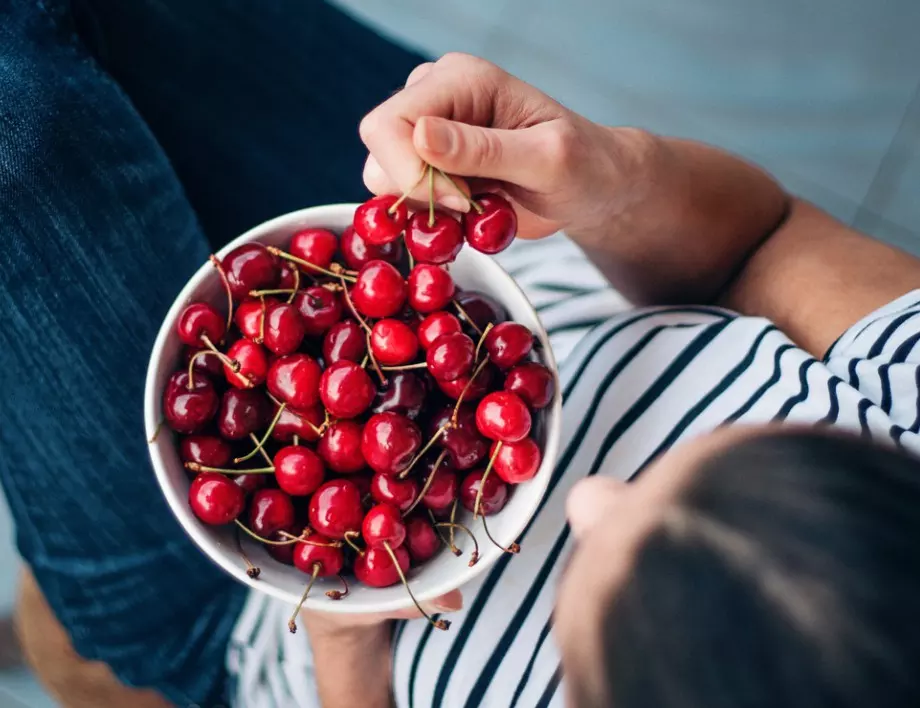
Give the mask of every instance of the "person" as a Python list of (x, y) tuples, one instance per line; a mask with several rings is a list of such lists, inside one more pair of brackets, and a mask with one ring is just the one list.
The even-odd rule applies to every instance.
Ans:
[[(913, 454), (918, 447), (918, 262), (864, 237), (789, 196), (762, 171), (711, 148), (630, 129), (597, 127), (480, 59), (451, 55), (411, 72), (406, 88), (365, 117), (360, 132), (371, 153), (364, 178), (373, 192), (403, 192), (416, 181), (423, 161), (465, 178), (474, 191), (500, 189), (515, 203), (523, 239), (502, 258), (541, 312), (560, 362), (565, 403), (563, 451), (541, 506), (522, 538), (523, 554), (504, 557), (477, 583), (439, 599), (436, 610), (453, 613), (454, 627), (444, 634), (418, 622), (305, 614), (306, 637), (286, 634), (287, 609), (256, 593), (246, 598), (198, 561), (167, 512), (142, 495), (146, 478), (124, 455), (131, 432), (111, 398), (128, 379), (99, 377), (114, 366), (98, 345), (89, 360), (67, 360), (64, 380), (43, 369), (41, 387), (86, 386), (98, 404), (92, 424), (67, 413), (85, 399), (48, 402), (31, 420), (19, 409), (9, 427), (30, 443), (2, 466), (26, 556), (80, 655), (105, 661), (123, 683), (153, 688), (176, 704), (216, 704), (222, 700), (219, 656), (226, 649), (227, 697), (234, 706), (496, 706), (637, 706), (914, 705), (920, 693), (912, 668), (919, 657), (912, 601), (918, 587), (915, 504), (920, 494)], [(114, 235), (90, 253), (106, 270), (88, 277), (78, 249), (61, 284), (106, 284), (107, 298), (92, 310), (101, 320), (111, 306), (125, 323), (144, 312), (143, 332), (171, 293), (141, 309), (126, 284), (140, 271), (170, 273), (159, 246), (125, 267)], [(21, 405), (36, 381), (14, 379), (26, 351), (19, 341), (3, 382)], [(60, 293), (50, 286), (10, 300), (18, 307), (47, 307)], [(69, 440), (67, 475), (41, 444)], [(828, 437), (814, 423), (859, 432), (864, 439)], [(448, 184), (438, 184), (443, 206), (464, 208)], [(111, 448), (93, 441), (100, 431), (113, 436)], [(169, 263), (185, 263), (189, 254), (170, 252)], [(109, 342), (97, 326), (89, 342)], [(640, 306), (629, 309), (612, 287)], [(563, 229), (573, 241), (549, 236)], [(96, 524), (86, 526), (92, 501)], [(122, 337), (141, 338), (127, 326)]]

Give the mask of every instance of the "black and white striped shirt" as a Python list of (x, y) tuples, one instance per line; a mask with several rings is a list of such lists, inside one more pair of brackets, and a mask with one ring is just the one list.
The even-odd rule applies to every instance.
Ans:
[[(562, 448), (558, 464), (541, 507), (522, 537), (522, 555), (502, 557), (490, 571), (464, 590), (465, 610), (452, 615), (451, 632), (435, 632), (424, 620), (402, 624), (395, 635), (393, 684), (400, 708), (562, 708), (560, 655), (552, 637), (552, 612), (559, 570), (573, 543), (564, 515), (564, 498), (577, 480), (595, 473), (630, 479), (671, 445), (729, 423), (754, 424), (783, 420), (827, 424), (857, 431), (920, 453), (920, 290), (907, 295), (864, 319), (841, 336), (823, 361), (800, 349), (770, 322), (710, 307), (679, 307), (631, 310), (576, 248), (559, 236), (542, 242), (517, 244), (500, 258), (540, 312), (560, 362), (564, 401)], [(253, 592), (239, 621), (227, 659), (237, 708), (311, 708), (318, 706), (309, 649), (303, 635), (288, 635), (285, 625), (290, 609)]]

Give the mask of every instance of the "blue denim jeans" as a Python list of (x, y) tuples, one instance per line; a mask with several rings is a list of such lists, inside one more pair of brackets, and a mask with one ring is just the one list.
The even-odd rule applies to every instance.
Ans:
[(397, 87), (421, 58), (386, 41), (320, 0), (0, 0), (0, 479), (14, 515), (19, 549), (81, 656), (108, 663), (126, 684), (154, 687), (180, 706), (213, 704), (221, 700), (225, 645), (245, 593), (192, 546), (165, 505), (149, 467), (142, 418), (142, 391), (148, 354), (163, 315), (185, 280), (221, 243), (267, 217), (312, 204), (360, 199), (363, 150), (356, 133), (360, 117)]

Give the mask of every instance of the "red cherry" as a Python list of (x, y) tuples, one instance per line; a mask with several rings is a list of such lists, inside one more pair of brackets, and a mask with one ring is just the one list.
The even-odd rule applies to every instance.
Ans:
[(455, 283), (447, 271), (435, 265), (419, 264), (410, 272), (408, 280), (408, 299), (410, 306), (420, 313), (431, 313), (442, 309), (448, 305), (455, 295)]
[(375, 501), (381, 504), (389, 504), (403, 511), (407, 510), (414, 502), (419, 490), (419, 486), (415, 479), (411, 477), (401, 480), (397, 477), (379, 473), (375, 473), (371, 479), (370, 492)]
[(481, 213), (473, 210), (462, 217), (465, 239), (474, 249), (487, 254), (496, 254), (506, 249), (513, 241), (517, 232), (517, 217), (511, 204), (501, 196), (494, 194), (485, 194), (474, 197), (481, 209)]
[(472, 402), (480, 399), (490, 391), (492, 382), (495, 376), (493, 367), (487, 365), (479, 373), (467, 389), (471, 375), (465, 375), (451, 381), (435, 380), (441, 391), (451, 399), (456, 400), (463, 394), (465, 401)]
[(366, 424), (362, 435), (361, 451), (369, 466), (376, 472), (393, 475), (405, 469), (420, 448), (422, 441), (421, 433), (417, 426), (407, 418), (392, 412), (386, 412), (373, 415)]
[(505, 380), (504, 389), (519, 396), (522, 400), (532, 408), (538, 410), (546, 407), (552, 402), (555, 392), (555, 380), (552, 373), (544, 366), (540, 364), (527, 362), (514, 367), (508, 374)]
[(421, 412), (426, 400), (427, 388), (422, 379), (411, 371), (400, 371), (390, 373), (386, 382), (378, 388), (377, 394), (371, 409), (373, 413), (380, 413), (391, 411), (407, 417), (411, 420), (415, 420)]
[(325, 472), (323, 463), (317, 454), (307, 447), (297, 445), (281, 448), (275, 455), (273, 459), (276, 479), (280, 488), (292, 496), (306, 496), (312, 494), (324, 481)]
[(490, 458), (494, 455), (493, 470), (503, 481), (509, 484), (517, 484), (528, 481), (534, 477), (539, 469), (541, 461), (541, 452), (536, 443), (529, 437), (516, 443), (503, 443), (496, 455), (495, 447), (499, 443), (493, 443), (490, 452)]
[(265, 325), (264, 340), (265, 347), (276, 355), (283, 356), (295, 352), (299, 347), (306, 333), (306, 327), (304, 321), (298, 311), (293, 305), (286, 303), (277, 303), (268, 308)]
[(320, 396), (324, 406), (333, 417), (343, 419), (356, 417), (367, 411), (374, 399), (376, 391), (371, 378), (363, 368), (351, 361), (340, 361), (330, 365), (322, 375), (320, 382)]
[(333, 545), (333, 541), (319, 534), (312, 534), (307, 540), (296, 544), (293, 553), (293, 565), (303, 572), (312, 576), (314, 571), (314, 566), (319, 565), (317, 577), (328, 577), (337, 575), (342, 572), (345, 560), (342, 548)]
[(306, 410), (318, 404), (320, 400), (319, 387), (322, 372), (318, 363), (312, 358), (305, 354), (293, 354), (275, 359), (268, 372), (267, 381), (268, 390), (277, 398), (298, 410)]
[(298, 292), (295, 296), (293, 302), (303, 320), (306, 334), (310, 336), (319, 336), (323, 334), (342, 319), (343, 311), (343, 306), (339, 295), (326, 288), (319, 286), (313, 286)]
[(436, 340), (427, 350), (426, 359), (428, 370), (436, 379), (450, 381), (470, 373), (474, 364), (475, 346), (472, 340), (467, 335), (455, 333), (444, 335)]
[(399, 198), (393, 195), (382, 195), (372, 198), (357, 208), (354, 217), (353, 226), (356, 233), (368, 243), (377, 246), (386, 244), (396, 240), (405, 229), (408, 221), (408, 209), (404, 201), (394, 208)]
[(353, 474), (363, 469), (366, 465), (361, 449), (363, 426), (359, 423), (349, 420), (341, 420), (331, 425), (318, 443), (317, 450), (323, 460), (330, 469), (339, 474)]
[(325, 335), (322, 347), (323, 358), (328, 366), (342, 360), (360, 362), (367, 353), (366, 337), (363, 330), (357, 322), (349, 318), (333, 325)]
[(321, 268), (328, 269), (338, 248), (338, 237), (329, 230), (310, 228), (295, 233), (290, 242), (289, 251), (294, 256)]
[(531, 414), (525, 403), (515, 394), (504, 391), (489, 393), (478, 405), (476, 413), (476, 425), (481, 434), (490, 439), (503, 442), (517, 442), (527, 437), (531, 428)]
[[(485, 516), (490, 516), (500, 511), (506, 504), (509, 496), (508, 487), (498, 476), (490, 474), (486, 479), (480, 503), (479, 513)], [(476, 500), (482, 481), (485, 470), (477, 470), (467, 475), (460, 485), (460, 496), (461, 504), (469, 511), (474, 512)]]
[(436, 212), (433, 223), (429, 224), (429, 214), (427, 210), (415, 214), (410, 220), (406, 231), (405, 240), (409, 252), (418, 263), (445, 264), (454, 260), (463, 247), (463, 231), (460, 223), (448, 214)]
[(262, 474), (246, 474), (244, 475), (235, 475), (232, 481), (243, 490), (245, 494), (251, 494), (260, 489), (266, 486), (267, 482), (266, 475)]
[[(460, 470), (467, 470), (472, 468), (485, 458), (488, 451), (488, 445), (477, 429), (475, 407), (468, 405), (461, 405), (458, 413), (456, 426), (451, 427), (439, 438), (439, 444), (443, 449), (448, 451), (451, 462)], [(429, 431), (431, 435), (450, 421), (453, 409), (450, 405), (441, 410), (433, 417)]]
[(506, 369), (510, 368), (517, 364), (529, 354), (533, 345), (533, 333), (527, 328), (515, 322), (504, 322), (497, 325), (487, 333), (484, 345), (490, 358), (499, 368)]
[(362, 536), (369, 547), (383, 546), (386, 542), (393, 548), (400, 546), (404, 542), (406, 535), (406, 529), (399, 510), (395, 507), (387, 504), (378, 504), (370, 509), (365, 516), (362, 526)]
[(341, 479), (334, 479), (325, 483), (314, 492), (309, 505), (309, 517), (311, 527), (332, 539), (343, 540), (346, 534), (360, 531), (364, 515), (359, 488), (352, 481)]
[(417, 337), (409, 326), (397, 319), (388, 318), (380, 320), (373, 326), (370, 339), (371, 349), (378, 363), (384, 366), (399, 366), (413, 362), (418, 352), (419, 346)]
[[(268, 422), (269, 403), (262, 391), (230, 389), (223, 394), (217, 419), (218, 428), (221, 436), (229, 440), (241, 440), (263, 428)], [(222, 465), (207, 465), (219, 467)]]
[(241, 389), (247, 389), (262, 385), (265, 381), (268, 370), (268, 356), (262, 347), (248, 339), (240, 339), (228, 349), (227, 356), (240, 364), (239, 372), (233, 372), (225, 363), (224, 370), (227, 381), (232, 385)]
[(250, 504), (249, 515), (250, 528), (261, 537), (274, 541), (273, 537), (278, 531), (287, 530), (295, 524), (295, 510), (290, 496), (279, 489), (263, 489), (254, 493)]
[(212, 343), (216, 344), (222, 340), (226, 332), (226, 318), (210, 305), (203, 303), (192, 303), (183, 310), (177, 322), (177, 330), (180, 340), (188, 346), (199, 347), (202, 343), (202, 336), (206, 336)]
[(398, 263), (401, 259), (403, 254), (402, 243), (397, 240), (381, 246), (371, 245), (355, 233), (353, 226), (349, 226), (343, 233), (340, 242), (340, 248), (344, 261), (348, 268), (355, 270), (359, 270), (369, 262), (375, 260), (381, 260), (391, 263)]
[(163, 415), (169, 427), (179, 433), (188, 434), (198, 432), (213, 418), (218, 408), (218, 397), (213, 385), (206, 376), (199, 374), (194, 376), (192, 389), (189, 391), (189, 375), (185, 372), (177, 372), (169, 378), (163, 398)]
[[(421, 502), (427, 508), (437, 514), (448, 512), (457, 498), (458, 486), (456, 473), (450, 467), (442, 462), (438, 469), (435, 473), (431, 483)], [(430, 473), (433, 463), (424, 470), (425, 480)]]
[(369, 262), (360, 271), (351, 294), (355, 307), (366, 316), (374, 318), (381, 318), (393, 316), (399, 312), (407, 298), (407, 285), (399, 271), (391, 264), (378, 260)]
[(196, 517), (204, 523), (210, 525), (223, 525), (231, 522), (239, 516), (245, 505), (245, 495), (243, 490), (229, 479), (221, 474), (210, 472), (203, 472), (197, 476), (190, 486), (189, 501), (192, 510)]
[(417, 334), (421, 347), (427, 351), (436, 340), (445, 335), (462, 333), (462, 328), (459, 320), (452, 314), (445, 312), (436, 312), (427, 316), (419, 325), (417, 330)]
[[(355, 560), (354, 571), (356, 578), (364, 584), (370, 587), (380, 588), (392, 586), (400, 582), (401, 578), (396, 566), (386, 548), (385, 547), (370, 548)], [(410, 564), (409, 553), (403, 546), (391, 549), (403, 573), (408, 571)]]
[(294, 435), (298, 436), (301, 441), (316, 442), (320, 437), (315, 430), (321, 427), (325, 419), (323, 408), (318, 405), (302, 411), (295, 410), (289, 407), (285, 407), (272, 430), (271, 437), (278, 441), (287, 443), (293, 440)]
[(223, 364), (218, 356), (206, 348), (197, 349), (193, 348), (186, 348), (184, 358), (186, 369), (191, 362), (192, 358), (201, 352), (208, 352), (208, 354), (196, 357), (195, 362), (193, 366), (194, 372), (204, 374), (211, 378), (212, 382), (223, 378)]
[(300, 283), (296, 273), (297, 266), (287, 260), (282, 260), (279, 265), (280, 273), (277, 285), (279, 289), (292, 290)]
[(249, 243), (236, 248), (223, 259), (222, 263), (233, 297), (237, 300), (243, 300), (247, 298), (250, 291), (274, 287), (277, 282), (280, 272), (277, 260), (263, 245), (256, 243)]
[(408, 550), (412, 560), (417, 565), (423, 564), (435, 556), (440, 548), (440, 540), (433, 526), (426, 520), (420, 517), (412, 517), (406, 521), (406, 537), (405, 546)]
[(210, 435), (191, 435), (183, 438), (180, 443), (180, 457), (185, 462), (194, 462), (207, 467), (224, 467), (229, 463), (232, 456), (230, 445), (224, 440), (218, 437)]
[(264, 328), (262, 321), (264, 315), (267, 325), (267, 315), (269, 308), (281, 302), (274, 298), (266, 297), (264, 309), (261, 300), (248, 300), (239, 304), (234, 314), (234, 321), (243, 336), (256, 342), (261, 342)]
[(502, 305), (492, 298), (482, 293), (474, 292), (461, 292), (456, 295), (455, 300), (481, 331), (490, 323), (495, 324), (509, 320), (509, 314)]

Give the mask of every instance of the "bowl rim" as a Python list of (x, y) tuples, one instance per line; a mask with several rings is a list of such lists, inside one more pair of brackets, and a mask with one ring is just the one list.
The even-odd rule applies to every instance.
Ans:
[[(178, 316), (209, 277), (219, 277), (210, 262), (206, 260), (189, 279), (176, 297), (163, 319), (153, 345), (148, 363), (144, 396), (145, 428), (151, 465), (160, 488), (174, 517), (203, 554), (239, 582), (285, 602), (290, 602), (292, 597), (286, 590), (264, 579), (252, 579), (230, 558), (230, 554), (191, 513), (186, 496), (180, 493), (169, 477), (166, 461), (158, 445), (151, 444), (160, 427), (163, 433), (171, 433), (161, 421), (161, 392), (157, 387), (159, 365)], [(519, 521), (511, 525), (517, 539), (531, 522), (544, 499), (556, 464), (561, 444), (562, 412), (562, 394), (557, 363), (547, 333), (538, 313), (516, 280), (492, 256), (470, 251), (481, 262), (476, 266), (490, 269), (510, 287), (514, 289), (528, 305), (538, 326), (534, 334), (540, 342), (542, 363), (552, 372), (556, 384), (553, 402), (545, 408), (546, 439), (540, 469), (535, 477), (525, 484), (539, 484), (541, 488), (527, 513), (519, 513)], [(359, 203), (340, 203), (309, 207), (282, 214), (254, 226), (230, 241), (214, 255), (221, 259), (240, 245), (256, 241), (262, 236), (306, 217), (320, 222), (356, 210)], [(467, 585), (491, 568), (502, 554), (498, 554), (471, 567), (459, 562), (457, 576), (414, 592), (421, 603)], [(364, 614), (393, 612), (413, 607), (407, 595), (403, 601), (351, 604), (347, 602), (322, 602), (317, 598), (308, 598), (304, 609), (340, 614)]]

